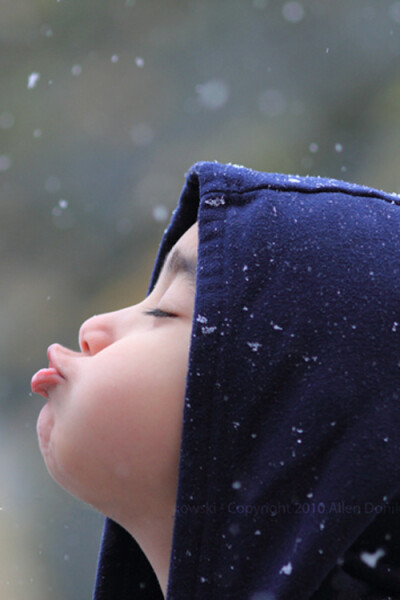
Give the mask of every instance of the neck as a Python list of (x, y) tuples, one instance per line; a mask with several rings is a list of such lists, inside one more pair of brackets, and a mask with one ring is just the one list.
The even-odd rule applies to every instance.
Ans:
[(142, 517), (138, 520), (134, 519), (134, 522), (126, 522), (118, 521), (134, 538), (140, 546), (150, 563), (155, 573), (161, 588), (164, 598), (166, 598), (172, 542), (173, 524), (174, 524), (173, 513), (171, 513), (165, 517), (156, 516), (155, 518)]

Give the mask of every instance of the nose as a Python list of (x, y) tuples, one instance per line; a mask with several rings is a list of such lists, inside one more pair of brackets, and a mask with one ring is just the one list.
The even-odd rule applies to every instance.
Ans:
[(115, 318), (113, 317), (114, 313), (105, 313), (105, 314), (93, 316), (85, 321), (80, 328), (79, 333), (79, 344), (82, 352), (92, 355), (96, 354), (111, 344), (115, 341), (116, 335), (116, 327)]

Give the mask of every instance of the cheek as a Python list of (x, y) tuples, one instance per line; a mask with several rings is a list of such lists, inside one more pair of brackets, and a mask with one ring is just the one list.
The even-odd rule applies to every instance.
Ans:
[(86, 501), (93, 503), (93, 498), (84, 495), (102, 487), (106, 481), (112, 488), (112, 481), (126, 485), (127, 479), (133, 487), (139, 485), (144, 489), (153, 487), (166, 489), (177, 476), (189, 341), (187, 334), (180, 344), (171, 345), (171, 340), (152, 342), (151, 338), (140, 346), (141, 353), (121, 352), (115, 361), (111, 352), (100, 353), (82, 364), (71, 382), (68, 397), (57, 406), (60, 410), (55, 419), (53, 453), (53, 476), (65, 487)]

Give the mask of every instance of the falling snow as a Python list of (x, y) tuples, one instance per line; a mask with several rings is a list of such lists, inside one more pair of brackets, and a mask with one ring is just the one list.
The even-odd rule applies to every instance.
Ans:
[(380, 558), (382, 558), (386, 553), (382, 548), (378, 548), (375, 552), (370, 553), (365, 551), (360, 553), (360, 559), (371, 568), (376, 568), (378, 562)]
[(262, 344), (258, 342), (249, 342), (248, 340), (247, 344), (253, 352), (258, 352), (258, 351), (262, 346)]
[(218, 328), (215, 326), (203, 326), (201, 329), (202, 333), (205, 335), (207, 335), (212, 333)]
[(305, 362), (311, 362), (309, 361), (317, 362), (318, 358), (318, 356), (308, 356), (304, 355), (302, 357)]
[(301, 3), (293, 1), (287, 2), (283, 5), (282, 10), (282, 14), (285, 20), (292, 23), (297, 23), (301, 21), (304, 17), (305, 13), (304, 9)]
[(225, 204), (225, 200), (224, 197), (215, 197), (213, 198), (209, 198), (204, 201), (205, 204), (215, 207), (217, 207)]
[(217, 110), (223, 107), (228, 101), (230, 94), (229, 86), (224, 81), (217, 79), (195, 86), (196, 91), (200, 105), (209, 110)]
[(77, 64), (71, 68), (71, 71), (72, 75), (77, 76), (78, 76), (82, 73), (82, 69), (81, 65)]
[(164, 222), (167, 220), (168, 216), (168, 210), (165, 206), (161, 205), (158, 205), (152, 209), (152, 215), (155, 221), (160, 222)]
[(279, 572), (280, 574), (284, 574), (288, 576), (291, 575), (292, 571), (292, 566), (291, 562), (289, 562), (281, 568)]
[(34, 72), (30, 74), (28, 78), (28, 83), (27, 85), (28, 89), (32, 89), (35, 88), (35, 87), (38, 82), (40, 78), (40, 74), (38, 72)]
[(53, 31), (49, 24), (43, 24), (40, 28), (40, 32), (42, 36), (48, 37), (48, 38), (53, 36)]

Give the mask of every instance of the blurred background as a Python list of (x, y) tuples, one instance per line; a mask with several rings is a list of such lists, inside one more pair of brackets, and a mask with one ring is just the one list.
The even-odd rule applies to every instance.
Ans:
[(48, 476), (37, 446), (35, 424), (43, 400), (30, 394), (31, 373), (46, 365), (46, 347), (55, 340), (77, 349), (78, 325), (91, 315), (135, 303), (144, 295), (160, 237), (179, 196), (187, 168), (198, 159), (238, 163), (260, 170), (329, 176), (400, 192), (400, 2), (383, 0), (335, 1), (217, 0), (0, 0), (0, 279), (0, 599), (5, 600), (90, 599), (103, 518), (59, 488)]

